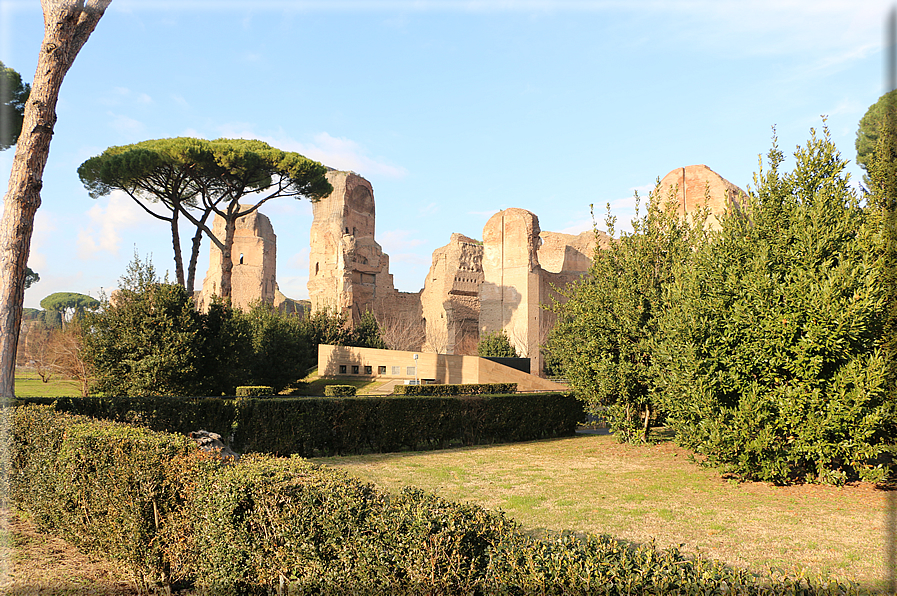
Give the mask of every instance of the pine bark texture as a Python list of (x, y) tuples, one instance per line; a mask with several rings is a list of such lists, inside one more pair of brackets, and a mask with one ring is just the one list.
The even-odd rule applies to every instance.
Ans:
[(30, 97), (26, 105), (22, 130), (18, 140), (0, 223), (0, 398), (14, 398), (15, 355), (22, 315), (25, 273), (36, 211), (41, 203), (40, 190), (56, 118), (55, 108), (63, 78), (112, 0), (41, 0), (45, 29)]

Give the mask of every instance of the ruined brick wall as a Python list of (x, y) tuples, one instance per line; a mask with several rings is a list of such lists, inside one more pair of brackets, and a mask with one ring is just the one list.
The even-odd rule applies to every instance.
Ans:
[(476, 351), (479, 322), (479, 288), (484, 279), (482, 265), (483, 243), (454, 232), (448, 244), (434, 251), (431, 266), (421, 294), (422, 315), (424, 319), (427, 341), (424, 349), (437, 353), (474, 355)]
[(664, 201), (671, 197), (677, 202), (683, 215), (687, 216), (699, 208), (707, 207), (710, 211), (705, 228), (710, 229), (719, 229), (718, 218), (729, 209), (738, 207), (740, 196), (746, 194), (740, 188), (725, 179), (705, 165), (699, 164), (674, 169), (661, 179), (660, 186), (661, 197)]
[[(276, 237), (269, 218), (257, 211), (237, 219), (232, 252), (232, 289), (231, 304), (246, 311), (253, 302), (260, 301), (274, 305), (276, 288)], [(221, 279), (221, 250), (212, 242), (209, 254), (209, 266), (196, 306), (202, 310), (207, 310), (214, 295), (220, 295)], [(225, 222), (220, 216), (216, 216), (212, 226), (216, 238), (223, 239), (225, 235)]]
[(331, 170), (326, 177), (333, 187), (332, 193), (313, 205), (313, 221), (310, 234), (310, 263), (308, 287), (312, 310), (330, 309), (345, 313), (351, 321), (357, 322), (365, 311), (371, 311), (379, 318), (388, 317), (401, 322), (419, 321), (421, 316), (420, 293), (397, 292), (393, 284), (393, 277), (389, 272), (389, 259), (375, 239), (375, 205), (373, 189), (369, 181), (354, 173)]

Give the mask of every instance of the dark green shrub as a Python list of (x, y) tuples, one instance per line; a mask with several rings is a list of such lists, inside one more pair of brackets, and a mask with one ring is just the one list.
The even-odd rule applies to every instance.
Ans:
[(259, 303), (253, 305), (249, 311), (241, 316), (248, 329), (251, 345), (251, 356), (248, 361), (246, 382), (256, 385), (271, 385), (275, 394), (305, 376), (307, 370), (317, 362), (317, 345), (313, 344), (307, 328), (300, 317), (281, 313), (270, 305)]
[(709, 462), (746, 478), (776, 482), (813, 481), (839, 484), (856, 478), (881, 482), (888, 472), (884, 454), (897, 438), (897, 410), (886, 384), (887, 363), (880, 346), (885, 318), (880, 219), (874, 207), (863, 206), (851, 186), (844, 162), (826, 132), (822, 139), (814, 133), (804, 148), (798, 148), (793, 172), (779, 170), (784, 157), (775, 144), (769, 154), (769, 169), (754, 176), (756, 190), (739, 210), (721, 220), (722, 229), (694, 259), (675, 286), (670, 286), (669, 307), (657, 337), (664, 404), (680, 444), (707, 456)]
[(356, 387), (349, 385), (326, 385), (324, 391), (325, 396), (330, 397), (351, 397), (355, 396), (357, 391)]
[[(54, 403), (58, 411), (83, 414), (142, 426), (153, 430), (182, 433), (203, 429), (220, 434), (235, 451), (307, 456), (443, 448), (448, 446), (520, 441), (573, 435), (578, 423), (584, 420), (582, 403), (572, 396), (556, 393), (448, 397), (291, 398), (275, 397), (263, 398), (61, 398)], [(19, 400), (23, 403), (45, 403), (49, 400)]]
[(494, 332), (485, 334), (480, 339), (477, 346), (477, 355), (481, 357), (519, 358), (517, 351), (511, 344), (509, 339), (504, 330), (499, 330)]
[(262, 396), (270, 396), (275, 395), (275, 393), (272, 386), (238, 386), (236, 389), (236, 395), (239, 396), (251, 397)]
[(453, 503), (412, 487), (392, 496), (339, 471), (298, 459), (250, 455), (229, 466), (200, 454), (185, 438), (57, 413), (46, 407), (17, 407), (13, 417), (13, 454), (10, 475), (13, 499), (45, 527), (58, 532), (87, 551), (115, 558), (131, 568), (145, 592), (153, 584), (192, 583), (199, 593), (230, 594), (310, 593), (321, 594), (669, 594), (858, 594), (855, 586), (751, 574), (701, 557), (685, 558), (676, 549), (658, 550), (651, 545), (630, 546), (608, 537), (560, 535), (541, 540), (524, 534), (512, 520), (474, 505)]
[[(596, 248), (589, 274), (559, 292), (567, 300), (550, 305), (558, 317), (546, 347), (553, 369), (564, 377), (577, 396), (585, 402), (589, 413), (605, 417), (617, 440), (631, 442), (648, 441), (652, 421), (656, 416), (658, 408), (657, 373), (652, 366), (657, 357), (652, 342), (657, 331), (658, 319), (667, 306), (663, 293), (665, 287), (675, 282), (675, 265), (685, 265), (702, 235), (703, 215), (692, 223), (679, 218), (676, 197), (658, 185), (650, 196), (646, 214), (639, 218), (639, 198), (636, 193), (636, 216), (632, 221), (633, 232), (624, 234), (606, 249)], [(609, 213), (606, 221), (609, 234), (613, 236), (615, 219)]]

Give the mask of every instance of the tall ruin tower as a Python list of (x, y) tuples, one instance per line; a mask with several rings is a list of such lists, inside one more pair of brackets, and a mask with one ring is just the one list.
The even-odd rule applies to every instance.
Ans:
[(310, 233), (310, 255), (308, 288), (312, 311), (328, 309), (344, 313), (357, 323), (364, 312), (369, 311), (379, 316), (404, 317), (418, 317), (420, 312), (419, 294), (398, 293), (393, 286), (393, 277), (389, 272), (389, 259), (375, 239), (375, 205), (371, 183), (354, 173), (331, 170), (326, 175), (333, 188), (333, 193), (313, 204), (313, 221)]
[[(231, 305), (247, 311), (252, 303), (260, 300), (268, 304), (274, 304), (276, 287), (276, 237), (269, 218), (257, 211), (237, 219), (232, 252), (232, 288)], [(203, 310), (207, 310), (214, 295), (220, 295), (222, 269), (221, 264), (221, 252), (213, 242), (211, 245), (209, 266), (198, 301), (199, 307)], [(217, 238), (225, 238), (224, 220), (216, 215), (213, 226), (213, 231)]]

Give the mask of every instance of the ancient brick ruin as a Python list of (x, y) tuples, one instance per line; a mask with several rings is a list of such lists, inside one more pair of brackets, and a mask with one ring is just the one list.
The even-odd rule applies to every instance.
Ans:
[[(596, 246), (607, 247), (611, 240), (605, 233), (588, 231), (575, 235), (541, 231), (537, 215), (514, 207), (494, 214), (484, 227), (482, 241), (454, 233), (446, 245), (434, 251), (431, 266), (422, 290), (416, 293), (398, 292), (389, 271), (389, 259), (375, 239), (375, 205), (372, 185), (356, 173), (335, 171), (326, 174), (334, 192), (313, 205), (314, 218), (310, 235), (310, 262), (308, 288), (311, 308), (338, 310), (357, 322), (365, 311), (373, 312), (392, 348), (449, 354), (475, 354), (479, 335), (503, 329), (521, 356), (531, 358), (533, 373), (543, 370), (540, 348), (553, 324), (552, 313), (540, 307), (559, 297), (556, 288), (563, 288), (588, 272)], [(285, 298), (277, 292), (274, 257), (276, 238), (268, 218), (256, 212), (238, 221), (234, 247), (233, 303), (245, 308), (254, 299), (276, 304)], [(677, 200), (685, 217), (703, 205), (711, 211), (708, 226), (717, 227), (716, 217), (737, 203), (741, 190), (702, 164), (675, 169), (661, 180), (662, 189)], [(220, 274), (212, 265), (204, 282), (201, 301), (207, 303), (220, 285)], [(216, 247), (212, 246), (209, 263), (218, 263)]]

